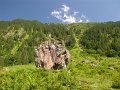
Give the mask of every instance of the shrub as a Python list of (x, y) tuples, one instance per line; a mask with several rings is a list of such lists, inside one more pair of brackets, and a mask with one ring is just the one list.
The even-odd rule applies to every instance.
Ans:
[(90, 49), (89, 49), (85, 51), (89, 54), (96, 54), (96, 50)]
[(106, 56), (109, 57), (113, 57), (117, 56), (117, 52), (114, 50), (110, 50), (106, 52)]
[(97, 49), (96, 53), (101, 55), (105, 55), (105, 54), (101, 49)]
[(120, 58), (120, 52), (119, 50), (118, 55)]
[(115, 88), (120, 89), (120, 76), (119, 76), (116, 78), (115, 79), (112, 84), (112, 88)]

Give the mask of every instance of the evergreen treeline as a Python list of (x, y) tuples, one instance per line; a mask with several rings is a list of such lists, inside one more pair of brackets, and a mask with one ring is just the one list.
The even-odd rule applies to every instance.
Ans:
[(72, 31), (68, 30), (65, 26), (66, 25), (61, 24), (57, 24), (49, 23), (44, 24), (37, 21), (33, 21), (20, 19), (15, 19), (17, 20), (9, 21), (0, 21), (0, 64), (4, 66), (10, 65), (21, 64), (25, 64), (30, 63), (34, 61), (34, 50), (35, 46), (37, 46), (44, 41), (49, 39), (50, 37), (48, 36), (51, 36), (52, 39), (58, 40), (64, 42), (67, 47), (69, 48), (74, 46), (75, 42), (75, 40), (73, 36)]
[(100, 23), (91, 28), (88, 29), (90, 30), (85, 31), (82, 38), (81, 37), (80, 43), (82, 43), (82, 45), (86, 48), (88, 53), (96, 53), (110, 57), (119, 56), (120, 58), (120, 22), (109, 22), (105, 23)]
[(44, 41), (51, 39), (60, 40), (58, 41), (64, 42), (67, 48), (71, 49), (72, 47), (76, 48), (76, 45), (78, 45), (78, 40), (80, 41), (79, 45), (81, 48), (81, 44), (85, 47), (88, 53), (97, 53), (108, 56), (120, 56), (120, 22), (116, 22), (100, 23), (86, 23), (68, 24), (42, 23), (34, 20), (34, 21), (27, 20), (21, 19), (15, 19), (17, 20), (9, 21), (0, 21), (0, 66), (4, 66), (20, 64), (25, 64), (29, 63), (34, 62), (34, 48), (39, 45)]

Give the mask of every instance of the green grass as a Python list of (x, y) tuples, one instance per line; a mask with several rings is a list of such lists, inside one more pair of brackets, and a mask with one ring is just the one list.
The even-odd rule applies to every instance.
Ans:
[[(83, 51), (80, 52), (77, 48), (70, 50), (71, 56), (71, 60), (68, 66), (67, 65), (67, 69), (59, 70), (53, 70), (37, 69), (33, 63), (32, 64), (24, 65), (20, 65), (5, 67), (0, 68), (0, 90), (42, 90), (107, 90), (111, 89), (113, 90), (120, 89), (120, 79), (118, 79), (120, 74), (120, 58), (116, 57), (117, 58), (110, 58), (104, 57), (97, 55), (90, 55), (86, 53)], [(82, 63), (83, 60), (87, 60), (90, 61), (86, 63)], [(94, 64), (97, 66), (92, 66), (92, 64)]]

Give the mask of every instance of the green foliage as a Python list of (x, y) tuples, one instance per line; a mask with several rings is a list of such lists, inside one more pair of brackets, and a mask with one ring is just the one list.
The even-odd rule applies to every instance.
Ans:
[(102, 54), (103, 54), (109, 57), (113, 57), (118, 56), (118, 52), (120, 51), (120, 22), (109, 22), (107, 23), (100, 23), (96, 25), (91, 28), (88, 29), (90, 30), (85, 31), (82, 38), (80, 40), (80, 44), (81, 44), (87, 49), (93, 49), (97, 51), (97, 53)]
[(116, 76), (118, 77), (115, 77), (112, 84), (112, 88), (120, 89), (120, 76)]
[[(52, 23), (44, 24), (37, 21), (33, 21), (20, 19), (15, 19), (17, 20), (9, 21), (0, 21), (0, 42), (1, 40), (0, 47), (0, 58), (2, 58), (2, 62), (1, 60), (2, 65), (1, 66), (15, 65), (18, 64), (25, 64), (29, 63), (34, 62), (34, 49), (35, 47), (40, 45), (44, 41), (51, 39), (54, 40), (58, 40), (63, 41), (66, 46), (66, 47), (70, 48), (74, 47), (75, 43), (75, 39), (74, 39), (72, 31), (67, 29), (65, 25), (61, 24), (54, 24)], [(48, 36), (51, 35), (51, 38)]]
[[(88, 23), (66, 24), (61, 24), (47, 23), (45, 24), (37, 21), (33, 21), (20, 19), (15, 19), (17, 20), (9, 21), (0, 21), (0, 90), (56, 90), (107, 90), (112, 88), (116, 88), (119, 89), (120, 87), (119, 76), (120, 68), (119, 66), (120, 62), (120, 58), (115, 56), (120, 56), (120, 22), (97, 23)], [(49, 39), (54, 40), (58, 40), (64, 42), (64, 43), (69, 50), (71, 59), (66, 69), (60, 70), (52, 70), (36, 69), (34, 63), (33, 65), (34, 59), (34, 48)], [(26, 64), (27, 65), (22, 65), (22, 64)], [(109, 57), (105, 57), (105, 55), (107, 56)], [(27, 64), (30, 63), (32, 64)]]
[(109, 57), (111, 57), (120, 56), (120, 27), (119, 22), (99, 23), (87, 23), (67, 24), (63, 24), (45, 23), (45, 24), (34, 20), (34, 21), (19, 19), (15, 19), (17, 20), (9, 21), (0, 21), (0, 42), (1, 40), (0, 47), (0, 59), (2, 59), (1, 62), (2, 63), (1, 66), (8, 65), (25, 64), (30, 63), (34, 61), (34, 49), (37, 45), (38, 46), (45, 41), (50, 39), (49, 36), (50, 34), (52, 40), (58, 40), (64, 42), (65, 46), (70, 49), (78, 47), (79, 49), (83, 48), (81, 47), (81, 43), (86, 49), (86, 52), (89, 54), (96, 54), (105, 55)]
[(89, 54), (96, 54), (96, 51), (93, 49), (88, 49), (85, 51)]
[(117, 56), (117, 52), (114, 50), (110, 50), (106, 52), (106, 56), (109, 57), (113, 57)]
[[(104, 57), (97, 55), (92, 56), (88, 54), (83, 51), (80, 52), (78, 48), (73, 48), (75, 49), (70, 49), (71, 59), (71, 60), (66, 69), (58, 70), (52, 70), (36, 69), (34, 64), (22, 65), (11, 66), (0, 68), (0, 90), (7, 90), (5, 89), (14, 90), (24, 90), (28, 89), (37, 90), (78, 90), (105, 90), (113, 88), (119, 88), (119, 74), (120, 66), (119, 68), (120, 58), (110, 58)], [(81, 62), (84, 60), (88, 60), (90, 62), (85, 63)], [(113, 67), (115, 69), (109, 69), (109, 67)], [(96, 64), (96, 66), (91, 66), (92, 64)]]
[[(31, 66), (30, 64), (29, 67), (23, 66), (18, 70), (15, 69), (15, 70), (7, 72), (6, 74), (4, 73), (0, 74), (0, 85), (1, 83), (0, 89), (14, 89), (21, 90), (32, 89), (39, 90), (37, 89), (42, 90), (54, 90), (58, 89), (60, 90), (73, 89), (77, 88), (75, 83), (76, 82), (71, 80), (72, 78), (72, 77), (66, 70), (58, 71), (51, 71), (40, 69), (41, 70), (36, 70), (35, 67), (30, 68)], [(8, 69), (7, 67), (6, 70)]]

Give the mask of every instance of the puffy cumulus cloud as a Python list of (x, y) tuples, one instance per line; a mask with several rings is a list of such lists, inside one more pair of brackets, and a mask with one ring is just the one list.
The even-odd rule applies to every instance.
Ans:
[(70, 9), (70, 7), (64, 4), (63, 3), (61, 10), (62, 10), (66, 13), (68, 13), (68, 12)]
[(56, 11), (55, 9), (52, 13), (51, 11), (51, 15), (55, 17), (60, 20), (62, 20), (62, 18), (61, 11)]
[(62, 18), (62, 22), (69, 23), (75, 23), (76, 22), (76, 18), (70, 15), (68, 17), (65, 13), (63, 20)]
[(83, 14), (79, 17), (76, 16), (80, 13), (78, 11), (74, 11), (73, 13), (68, 12), (70, 11), (70, 7), (64, 4), (63, 3), (62, 7), (56, 10), (53, 10), (51, 13), (51, 15), (64, 23), (71, 23), (84, 22), (89, 22), (89, 21), (85, 15)]

